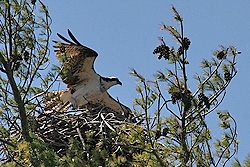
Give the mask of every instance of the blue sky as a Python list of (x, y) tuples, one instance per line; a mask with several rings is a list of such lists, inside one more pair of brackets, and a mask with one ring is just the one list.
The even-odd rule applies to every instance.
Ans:
[[(229, 110), (238, 123), (238, 135), (240, 142), (238, 158), (242, 160), (250, 151), (249, 141), (250, 137), (250, 86), (249, 66), (250, 62), (249, 56), (250, 50), (250, 0), (244, 0), (237, 1), (229, 0), (219, 0), (202, 1), (196, 0), (184, 1), (156, 0), (158, 1), (142, 0), (128, 0), (124, 1), (114, 0), (105, 1), (95, 0), (77, 0), (71, 1), (62, 0), (44, 1), (48, 6), (53, 21), (52, 26), (52, 39), (58, 39), (55, 34), (58, 32), (66, 37), (68, 28), (73, 32), (80, 42), (97, 51), (99, 55), (95, 63), (95, 68), (98, 73), (104, 76), (117, 76), (123, 83), (123, 87), (115, 86), (109, 91), (113, 97), (118, 97), (121, 102), (131, 107), (132, 101), (136, 96), (135, 88), (136, 84), (135, 79), (128, 74), (130, 68), (134, 68), (149, 79), (152, 79), (154, 71), (167, 68), (167, 64), (158, 61), (152, 53), (155, 47), (159, 44), (158, 37), (162, 36), (166, 36), (166, 41), (171, 43), (172, 39), (166, 33), (159, 30), (161, 23), (171, 24), (175, 25), (170, 9), (172, 4), (177, 8), (184, 18), (185, 28), (185, 34), (190, 38), (192, 43), (189, 52), (189, 57), (190, 65), (187, 67), (191, 77), (197, 72), (199, 72), (199, 63), (202, 59), (211, 57), (213, 50), (218, 48), (219, 45), (232, 45), (237, 47), (242, 53), (238, 58), (238, 74), (229, 87), (224, 102), (218, 109)], [(208, 122), (214, 126), (218, 124), (218, 120), (213, 119)], [(53, 51), (51, 53), (51, 59), (56, 61)], [(215, 127), (214, 131), (218, 130)]]

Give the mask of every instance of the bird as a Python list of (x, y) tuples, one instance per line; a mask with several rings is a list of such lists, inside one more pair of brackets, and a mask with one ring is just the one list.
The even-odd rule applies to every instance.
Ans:
[(122, 104), (118, 101), (113, 98), (107, 91), (111, 87), (115, 85), (122, 85), (121, 81), (116, 77), (104, 77), (95, 72), (94, 66), (94, 62), (98, 55), (96, 51), (81, 44), (74, 36), (68, 28), (68, 34), (71, 40), (68, 39), (57, 33), (57, 36), (64, 42), (57, 41), (53, 41), (57, 44), (54, 46), (56, 55), (59, 60), (62, 64), (62, 69), (60, 73), (62, 80), (67, 86), (66, 90), (55, 91), (47, 93), (45, 97), (44, 103), (46, 108), (58, 111), (66, 111), (70, 105), (77, 109), (87, 105), (87, 104), (100, 105), (122, 114), (127, 115), (132, 112), (129, 107)]

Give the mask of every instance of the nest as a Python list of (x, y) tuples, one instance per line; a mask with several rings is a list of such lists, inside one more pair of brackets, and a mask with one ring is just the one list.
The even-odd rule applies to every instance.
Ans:
[(84, 147), (86, 140), (86, 132), (92, 131), (97, 139), (99, 135), (108, 137), (112, 132), (115, 132), (117, 127), (126, 122), (131, 122), (127, 117), (123, 115), (101, 106), (93, 108), (87, 107), (83, 109), (73, 110), (69, 110), (66, 112), (58, 112), (48, 111), (44, 112), (37, 117), (36, 121), (37, 127), (36, 127), (38, 135), (53, 149), (60, 155), (65, 155), (67, 149), (71, 138), (77, 139)]

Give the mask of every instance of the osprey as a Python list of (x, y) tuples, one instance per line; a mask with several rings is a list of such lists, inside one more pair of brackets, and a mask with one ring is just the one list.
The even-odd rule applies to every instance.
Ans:
[(67, 89), (65, 90), (50, 92), (45, 95), (44, 103), (46, 108), (51, 109), (57, 111), (66, 111), (71, 104), (76, 110), (87, 105), (87, 104), (100, 105), (108, 108), (112, 110), (126, 115), (132, 113), (130, 109), (124, 105), (112, 98), (107, 91), (111, 87), (115, 85), (122, 85), (118, 78), (114, 77), (103, 77), (96, 73), (94, 69), (94, 62), (98, 54), (93, 50), (79, 43), (78, 41), (68, 29), (68, 34), (71, 40), (69, 40), (57, 33), (58, 37), (62, 39), (65, 43), (54, 41), (57, 44), (54, 46), (57, 57), (62, 64), (62, 70), (60, 73), (63, 82), (67, 85)]

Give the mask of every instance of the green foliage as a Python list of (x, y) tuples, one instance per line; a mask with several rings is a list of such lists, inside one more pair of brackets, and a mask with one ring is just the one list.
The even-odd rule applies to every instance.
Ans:
[(55, 153), (53, 150), (49, 149), (48, 145), (34, 135), (32, 135), (31, 138), (32, 138), (32, 142), (28, 142), (24, 141), (18, 143), (17, 141), (16, 144), (16, 148), (11, 148), (14, 150), (15, 154), (13, 154), (13, 160), (15, 160), (4, 164), (3, 166), (7, 166), (5, 167), (12, 166), (39, 166), (43, 167), (42, 166), (48, 167), (46, 166), (56, 166), (58, 163), (59, 158)]
[[(172, 8), (175, 20), (179, 26), (179, 28), (162, 24), (161, 30), (167, 31), (177, 42), (175, 46), (170, 46), (161, 38), (161, 44), (152, 52), (161, 61), (165, 61), (169, 63), (167, 71), (158, 71), (153, 80), (148, 80), (134, 69), (130, 73), (139, 81), (136, 90), (138, 96), (135, 100), (135, 109), (139, 118), (137, 124), (127, 123), (122, 124), (104, 133), (87, 130), (83, 135), (85, 140), (80, 140), (72, 136), (68, 142), (65, 152), (61, 153), (50, 148), (48, 141), (44, 141), (36, 135), (36, 125), (35, 118), (43, 110), (40, 96), (48, 91), (57, 79), (59, 73), (62, 77), (70, 75), (66, 65), (64, 69), (54, 66), (54, 70), (46, 75), (44, 70), (49, 66), (48, 52), (48, 42), (50, 35), (50, 18), (46, 6), (40, 1), (33, 0), (29, 1), (8, 0), (0, 2), (0, 13), (1, 21), (0, 37), (1, 41), (0, 62), (0, 143), (0, 149), (1, 159), (4, 167), (15, 166), (62, 166), (66, 167), (79, 166), (109, 166), (113, 167), (120, 166), (210, 166), (226, 165), (236, 152), (238, 144), (236, 129), (236, 122), (229, 112), (219, 111), (218, 116), (222, 132), (222, 138), (214, 139), (206, 121), (207, 116), (215, 111), (224, 98), (226, 88), (237, 73), (235, 66), (238, 53), (235, 47), (221, 47), (214, 53), (214, 57), (209, 60), (205, 59), (201, 61), (202, 74), (194, 76), (198, 83), (195, 91), (190, 89), (187, 66), (193, 62), (188, 62), (188, 52), (192, 41), (184, 35), (184, 19), (173, 6)], [(59, 55), (60, 62), (67, 62), (67, 55)], [(243, 163), (247, 166), (249, 162), (249, 158)], [(235, 161), (234, 165), (242, 166), (239, 162)]]
[[(176, 46), (168, 46), (163, 37), (160, 38), (161, 44), (152, 52), (162, 61), (167, 61), (170, 65), (166, 71), (158, 71), (155, 75), (155, 80), (147, 80), (135, 70), (131, 72), (139, 81), (136, 89), (139, 95), (135, 100), (135, 107), (144, 117), (142, 124), (145, 129), (145, 135), (150, 147), (146, 149), (158, 152), (160, 156), (156, 156), (158, 162), (162, 162), (161, 166), (217, 166), (221, 164), (225, 165), (236, 153), (238, 146), (236, 127), (236, 122), (228, 112), (218, 112), (218, 116), (220, 120), (220, 126), (223, 133), (222, 137), (219, 139), (212, 138), (211, 132), (206, 121), (206, 117), (212, 113), (224, 99), (226, 88), (237, 73), (235, 66), (238, 53), (235, 47), (222, 47), (214, 52), (214, 57), (209, 60), (204, 58), (201, 62), (202, 74), (196, 75), (194, 79), (198, 81), (196, 90), (192, 91), (189, 85), (187, 66), (192, 62), (188, 62), (188, 52), (191, 42), (189, 38), (184, 36), (184, 28), (183, 19), (174, 7), (172, 7), (175, 19), (180, 27), (179, 31), (176, 27), (165, 25), (161, 25), (161, 30), (167, 31), (177, 41)], [(163, 146), (157, 148), (157, 144)]]
[(248, 155), (245, 159), (243, 163), (244, 164), (240, 163), (241, 162), (237, 159), (236, 158), (234, 162), (233, 160), (232, 167), (250, 167), (250, 155)]
[[(3, 1), (0, 1), (0, 28), (0, 93), (0, 106), (1, 110), (0, 119), (1, 124), (0, 127), (0, 155), (1, 161), (12, 160), (17, 160), (8, 164), (16, 164), (20, 163), (25, 165), (33, 163), (31, 158), (34, 153), (27, 151), (34, 146), (32, 146), (30, 132), (35, 130), (34, 118), (42, 109), (40, 96), (48, 90), (51, 86), (51, 82), (54, 80), (55, 76), (51, 75), (46, 76), (46, 72), (45, 71), (49, 65), (48, 52), (49, 38), (51, 33), (50, 28), (50, 17), (47, 8), (41, 1), (15, 0), (7, 0)], [(47, 153), (42, 152), (46, 150), (40, 150), (42, 155)], [(41, 155), (39, 155), (40, 158), (47, 159)], [(14, 157), (18, 154), (17, 159)], [(49, 153), (47, 158), (50, 157)]]

